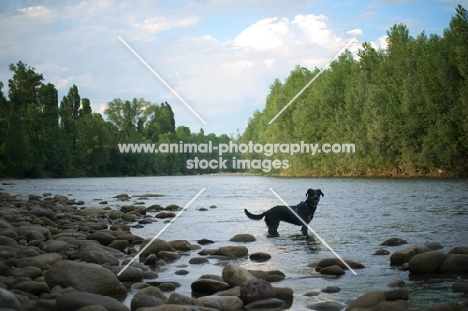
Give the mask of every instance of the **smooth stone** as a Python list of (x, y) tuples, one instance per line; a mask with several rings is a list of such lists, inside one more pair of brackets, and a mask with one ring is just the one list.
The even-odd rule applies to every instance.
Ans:
[(63, 288), (72, 287), (79, 291), (87, 292), (102, 295), (108, 295), (113, 296), (122, 295), (127, 293), (125, 287), (121, 284), (116, 275), (109, 270), (96, 264), (66, 260), (62, 260), (53, 265), (45, 274), (45, 280), (49, 286), (51, 288), (58, 285)]
[(381, 246), (398, 246), (403, 245), (409, 243), (405, 240), (400, 238), (393, 237), (395, 238), (390, 238), (381, 243)]
[(117, 311), (130, 311), (130, 309), (114, 298), (106, 296), (103, 296), (87, 292), (81, 292), (73, 292), (67, 293), (58, 297), (55, 305), (56, 311), (63, 311), (76, 310), (80, 308), (92, 305), (98, 305), (103, 307), (108, 310)]
[(190, 242), (186, 240), (175, 240), (167, 242), (176, 250), (181, 251), (188, 251), (192, 250), (192, 248)]
[(95, 232), (95, 233), (87, 235), (86, 238), (88, 240), (93, 240), (97, 241), (101, 244), (105, 246), (109, 245), (111, 242), (115, 240), (115, 238), (112, 234), (105, 232)]
[(446, 259), (442, 262), (438, 270), (439, 273), (450, 273), (461, 274), (468, 273), (468, 254), (449, 254)]
[(236, 258), (243, 257), (248, 255), (248, 249), (244, 246), (223, 246), (218, 249), (213, 255), (218, 255), (225, 256), (229, 258)]
[(148, 295), (140, 295), (132, 298), (130, 305), (131, 306), (131, 310), (134, 311), (142, 309), (155, 307), (165, 305), (165, 301), (161, 298)]
[(277, 310), (282, 310), (285, 305), (286, 305), (284, 301), (280, 299), (274, 298), (267, 298), (269, 299), (260, 300), (252, 302), (244, 306), (245, 309), (250, 310), (270, 310), (268, 311)]
[(408, 292), (404, 290), (400, 289), (394, 289), (396, 290), (385, 291), (384, 294), (387, 301), (404, 300), (408, 300), (409, 298)]
[(438, 251), (429, 251), (424, 253), (416, 255), (411, 258), (408, 263), (408, 268), (410, 273), (419, 275), (437, 272), (441, 264), (450, 256)]
[(199, 294), (205, 294), (209, 295), (213, 294), (217, 292), (226, 290), (231, 287), (227, 283), (208, 279), (199, 279), (195, 281), (191, 284), (191, 285), (192, 292)]
[[(339, 259), (335, 257), (331, 258), (325, 258), (318, 261), (317, 266), (321, 268), (323, 268), (335, 265), (341, 266), (340, 267), (345, 270), (349, 268)], [(362, 269), (366, 267), (362, 264), (351, 260), (345, 260), (346, 263), (353, 269)]]
[(261, 252), (258, 252), (251, 254), (249, 257), (250, 260), (258, 262), (264, 262), (269, 260), (270, 258), (271, 260), (271, 255), (267, 253)]
[(320, 269), (320, 274), (328, 275), (332, 275), (339, 276), (345, 274), (345, 272), (341, 266), (337, 265), (331, 265), (333, 266), (329, 266)]
[(248, 304), (255, 301), (267, 299), (275, 297), (275, 292), (273, 288), (270, 283), (264, 280), (260, 279), (253, 280), (249, 280), (244, 282), (240, 285), (240, 298), (245, 302), (243, 303)]
[(468, 294), (468, 282), (454, 282), (452, 285), (452, 289), (454, 292), (458, 292)]
[(84, 252), (84, 254), (81, 259), (85, 262), (99, 264), (99, 265), (103, 265), (107, 264), (111, 266), (118, 266), (119, 264), (119, 260), (114, 256), (113, 255), (102, 252), (96, 251), (90, 251), (88, 252)]
[(177, 260), (182, 256), (178, 253), (173, 251), (161, 251), (157, 253), (157, 257), (160, 259), (162, 259), (166, 262), (172, 262)]
[(203, 305), (198, 299), (194, 298), (184, 295), (174, 292), (169, 296), (168, 301), (169, 304), (186, 305), (202, 306)]
[(416, 255), (424, 253), (430, 251), (428, 247), (423, 244), (417, 244), (410, 247), (393, 253), (390, 257), (390, 264), (394, 266), (395, 265), (401, 265), (405, 263), (408, 263), (411, 258)]
[(387, 255), (391, 253), (388, 250), (381, 248), (377, 250), (371, 255)]
[(437, 242), (428, 242), (423, 244), (426, 245), (429, 249), (434, 250), (438, 250), (443, 249), (443, 245), (441, 243)]
[(189, 264), (203, 264), (209, 262), (209, 260), (207, 258), (203, 257), (194, 257), (189, 260)]
[(149, 245), (140, 255), (140, 261), (143, 262), (145, 261), (147, 257), (151, 254), (155, 254), (155, 255), (162, 251), (164, 251), (175, 252), (174, 248), (167, 242), (161, 239), (155, 239), (152, 243), (150, 238), (145, 240), (143, 240), (140, 249), (141, 249), (145, 248), (149, 243)]
[(386, 301), (386, 297), (382, 291), (370, 291), (360, 296), (349, 304), (345, 311), (350, 311), (354, 309), (362, 308), (366, 308), (368, 309), (373, 307), (384, 301)]
[(209, 239), (204, 238), (197, 241), (197, 243), (201, 245), (211, 244), (215, 243), (214, 241)]
[(341, 304), (337, 302), (318, 302), (320, 303), (316, 303), (308, 305), (307, 304), (307, 308), (310, 309), (317, 311), (338, 311), (343, 310), (344, 306)]
[(206, 296), (198, 298), (199, 302), (201, 302), (203, 306), (220, 310), (235, 310), (242, 309), (244, 305), (243, 301), (238, 297), (230, 296)]
[(2, 288), (0, 288), (0, 308), (5, 308), (6, 310), (10, 310), (23, 311), (23, 308), (20, 302), (16, 296), (12, 292)]
[(143, 296), (151, 296), (159, 298), (165, 302), (166, 304), (168, 301), (168, 299), (158, 287), (151, 286), (147, 286), (147, 287), (141, 289), (136, 293), (135, 293), (134, 297)]
[(249, 234), (235, 234), (230, 240), (230, 241), (235, 242), (252, 242), (256, 241), (256, 239), (253, 235)]
[(122, 266), (118, 266), (120, 267), (112, 267), (111, 270), (118, 278), (120, 282), (123, 282), (134, 283), (143, 281), (144, 276), (144, 272), (141, 269), (132, 267), (130, 266), (125, 269), (122, 273), (120, 273), (124, 267)]
[(27, 266), (29, 267), (19, 268), (13, 270), (13, 275), (15, 278), (22, 277), (29, 277), (30, 279), (34, 279), (38, 277), (42, 276), (42, 271), (40, 268), (33, 266)]
[(244, 282), (249, 280), (256, 279), (254, 276), (245, 269), (237, 265), (232, 262), (230, 262), (223, 268), (222, 273), (222, 277), (231, 287), (235, 286), (240, 285)]
[(22, 292), (30, 293), (37, 296), (43, 293), (48, 293), (50, 290), (49, 286), (44, 282), (32, 281), (29, 281), (25, 282), (21, 282), (14, 285), (14, 289), (24, 291)]
[(328, 286), (324, 288), (320, 291), (324, 293), (329, 293), (329, 294), (333, 293), (337, 293), (341, 291), (341, 288), (337, 286)]
[(178, 275), (186, 275), (190, 273), (188, 270), (182, 269), (180, 270), (175, 271), (175, 274)]

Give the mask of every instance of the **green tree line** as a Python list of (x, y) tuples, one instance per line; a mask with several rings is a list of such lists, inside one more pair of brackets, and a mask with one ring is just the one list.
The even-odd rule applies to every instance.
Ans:
[(271, 157), (289, 159), (290, 166), (288, 170), (274, 171), (270, 173), (297, 176), (390, 175), (437, 175), (468, 176), (468, 11), (458, 4), (455, 14), (441, 36), (435, 34), (427, 35), (423, 32), (416, 37), (410, 36), (408, 28), (404, 24), (395, 25), (389, 29), (386, 49), (376, 49), (369, 43), (363, 43), (355, 57), (347, 50), (325, 70), (311, 86), (286, 109), (271, 125), (267, 123), (320, 71), (297, 66), (283, 82), (277, 79), (272, 83), (264, 111), (256, 111), (249, 121), (247, 128), (240, 138), (244, 142), (275, 143), (304, 141), (312, 143), (355, 143), (355, 153), (299, 154), (292, 156), (277, 154)]
[(137, 98), (130, 100), (115, 99), (109, 102), (104, 113), (106, 117), (92, 111), (90, 99), (81, 97), (77, 86), (73, 85), (59, 103), (57, 90), (53, 84), (44, 82), (43, 76), (27, 65), (20, 61), (16, 64), (10, 64), (9, 69), (13, 74), (8, 83), (8, 99), (3, 92), (3, 83), (0, 81), (0, 177), (29, 178), (55, 177), (115, 176), (161, 175), (213, 173), (218, 169), (187, 168), (186, 160), (198, 157), (209, 160), (216, 158), (216, 154), (199, 154), (194, 151), (183, 153), (121, 153), (117, 144), (130, 143), (144, 143), (167, 144), (180, 142), (200, 144), (210, 141), (215, 145), (228, 142), (231, 138), (226, 135), (205, 134), (203, 130), (193, 134), (187, 126), (175, 126), (174, 114), (171, 107), (167, 102), (156, 104)]

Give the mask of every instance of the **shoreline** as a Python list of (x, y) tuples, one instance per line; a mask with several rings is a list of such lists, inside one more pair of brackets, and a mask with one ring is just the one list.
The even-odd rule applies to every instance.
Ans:
[[(30, 195), (28, 200), (21, 200), (0, 191), (0, 290), (3, 295), (7, 295), (16, 310), (62, 310), (64, 303), (70, 301), (81, 308), (83, 301), (109, 306), (106, 310), (127, 310), (135, 304), (145, 305), (150, 299), (152, 306), (160, 305), (161, 310), (179, 300), (199, 310), (242, 309), (247, 303), (241, 298), (240, 287), (246, 281), (263, 280), (270, 284), (273, 290), (268, 302), (258, 299), (264, 303), (276, 303), (278, 310), (290, 307), (296, 294), (292, 288), (276, 287), (274, 283), (285, 278), (281, 271), (248, 271), (233, 263), (251, 256), (246, 246), (256, 238), (248, 235), (231, 239), (232, 245), (218, 248), (207, 239), (196, 241), (179, 240), (167, 241), (159, 239), (148, 247), (148, 251), (120, 275), (121, 270), (148, 240), (132, 234), (132, 228), (149, 224), (156, 218), (168, 222), (180, 208), (174, 204), (164, 207), (155, 204), (149, 207), (129, 205), (117, 210), (106, 207), (88, 207), (78, 198), (71, 199), (60, 194), (45, 193), (41, 196)], [(192, 280), (192, 292), (203, 292), (190, 297), (177, 294), (178, 282), (158, 281), (159, 270), (167, 265), (176, 265), (180, 256), (190, 256), (190, 260), (203, 264), (207, 258), (217, 261), (216, 265), (223, 265), (223, 274)], [(399, 306), (406, 306), (405, 311), (410, 308), (403, 289), (392, 289), (388, 291), (371, 291), (362, 296), (378, 297), (381, 303), (395, 307), (394, 300), (387, 299), (388, 294), (396, 295)], [(348, 272), (339, 267), (339, 263), (335, 261), (330, 265), (318, 262), (314, 267), (319, 274), (338, 276)], [(182, 274), (198, 267), (194, 262), (177, 270)], [(121, 303), (130, 292), (135, 293), (128, 305)], [(241, 280), (233, 280), (224, 269), (234, 271), (230, 275), (242, 275)], [(122, 194), (112, 198), (124, 202), (128, 201), (128, 195)], [(339, 310), (347, 307), (337, 302), (333, 306)], [(411, 253), (414, 257), (421, 250)], [(464, 254), (468, 247), (459, 252)], [(155, 216), (146, 213), (157, 212)]]

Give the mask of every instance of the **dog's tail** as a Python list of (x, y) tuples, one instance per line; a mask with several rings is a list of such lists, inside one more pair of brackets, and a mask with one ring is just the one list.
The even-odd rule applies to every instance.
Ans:
[(265, 212), (261, 214), (254, 214), (250, 213), (247, 209), (244, 209), (244, 211), (248, 218), (252, 219), (253, 220), (259, 220), (263, 219), (264, 215), (265, 217)]

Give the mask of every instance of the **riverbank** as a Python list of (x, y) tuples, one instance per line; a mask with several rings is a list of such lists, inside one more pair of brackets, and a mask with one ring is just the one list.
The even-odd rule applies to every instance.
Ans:
[[(0, 277), (1, 305), (16, 310), (105, 310), (135, 310), (139, 307), (154, 307), (150, 310), (235, 310), (254, 307), (251, 303), (272, 309), (291, 309), (340, 310), (360, 307), (381, 308), (376, 310), (414, 310), (410, 296), (403, 288), (390, 288), (386, 291), (371, 291), (347, 305), (337, 300), (301, 306), (293, 305), (294, 297), (304, 294), (295, 292), (293, 288), (274, 285), (288, 276), (278, 270), (248, 270), (237, 265), (244, 260), (271, 262), (267, 253), (250, 253), (249, 248), (256, 238), (247, 234), (232, 237), (230, 245), (217, 247), (215, 235), (197, 240), (157, 240), (152, 243), (131, 232), (137, 228), (159, 221), (169, 222), (181, 208), (173, 204), (165, 207), (155, 204), (147, 207), (140, 205), (124, 205), (118, 210), (108, 207), (87, 206), (84, 201), (46, 192), (42, 196), (32, 195), (26, 201), (2, 192), (0, 196)], [(453, 290), (466, 293), (466, 282), (462, 279), (457, 281), (456, 276), (465, 276), (468, 252), (466, 247), (451, 250), (445, 254), (437, 251), (438, 245), (410, 246), (405, 252), (394, 252), (390, 258), (390, 263), (403, 269), (411, 269), (419, 275), (440, 279), (443, 275), (437, 273), (447, 259), (454, 261), (448, 269), (449, 262), (443, 267), (453, 280)], [(179, 294), (181, 283), (158, 277), (170, 266), (177, 268), (175, 274), (191, 276), (200, 265), (222, 265), (222, 272), (218, 275), (205, 275), (189, 281), (191, 295)], [(333, 258), (327, 262), (322, 260), (308, 264), (316, 277), (331, 277), (339, 279), (341, 275), (350, 273)], [(443, 305), (435, 306), (432, 310), (449, 310), (464, 309), (462, 305), (448, 302)], [(339, 287), (326, 287), (318, 291), (311, 291), (305, 294), (312, 296), (327, 292), (340, 291)], [(101, 206), (106, 206), (105, 200), (130, 201), (129, 195), (122, 194), (111, 198), (103, 198)], [(147, 244), (148, 247), (138, 259), (122, 272), (127, 263)], [(411, 259), (421, 255), (428, 256), (411, 263)], [(189, 258), (188, 264), (181, 264), (181, 258)], [(148, 194), (139, 196), (139, 201), (152, 195)], [(261, 288), (261, 294), (252, 299), (253, 293), (258, 293)], [(424, 263), (438, 263), (425, 268)], [(353, 267), (366, 268), (356, 263)]]

